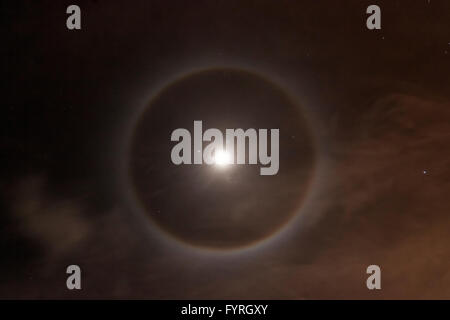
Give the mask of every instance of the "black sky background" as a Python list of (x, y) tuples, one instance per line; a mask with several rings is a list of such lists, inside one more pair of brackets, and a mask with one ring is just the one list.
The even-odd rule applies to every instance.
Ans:
[[(444, 0), (418, 1), (376, 1), (382, 10), (382, 30), (370, 31), (365, 27), (367, 1), (110, 1), (77, 1), (82, 11), (82, 30), (70, 31), (65, 28), (67, 1), (3, 1), (1, 5), (1, 66), (2, 70), (1, 163), (0, 297), (5, 298), (371, 298), (450, 298), (449, 198), (450, 86), (450, 3)], [(311, 125), (320, 142), (319, 153), (322, 164), (317, 186), (301, 216), (280, 239), (261, 248), (233, 254), (186, 249), (160, 239), (123, 198), (117, 163), (122, 158), (121, 139), (135, 109), (148, 102), (153, 91), (174, 75), (199, 66), (214, 67), (233, 64), (244, 65), (283, 80), (302, 100), (302, 104), (315, 119)], [(65, 288), (65, 267), (70, 264), (79, 264), (83, 271), (83, 291), (71, 292)], [(382, 291), (367, 291), (365, 268), (372, 263), (382, 266)]]

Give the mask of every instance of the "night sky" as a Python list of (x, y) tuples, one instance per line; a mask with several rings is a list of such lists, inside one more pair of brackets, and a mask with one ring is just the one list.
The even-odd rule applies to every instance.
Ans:
[[(450, 4), (449, 0), (385, 1), (245, 1), (107, 1), (76, 1), (81, 9), (82, 30), (66, 29), (68, 1), (2, 1), (0, 11), (2, 88), (0, 197), (0, 298), (291, 299), (450, 299)], [(176, 166), (170, 162), (170, 133), (177, 128), (192, 130), (193, 120), (203, 120), (205, 128), (280, 128), (280, 170), (276, 176), (260, 176), (259, 165), (231, 165), (225, 168), (203, 165)], [(82, 268), (82, 291), (66, 289), (66, 266), (75, 264)], [(382, 269), (382, 290), (368, 290), (366, 268), (374, 263)], [(381, 7), (381, 30), (366, 29), (366, 8), (373, 3)]]

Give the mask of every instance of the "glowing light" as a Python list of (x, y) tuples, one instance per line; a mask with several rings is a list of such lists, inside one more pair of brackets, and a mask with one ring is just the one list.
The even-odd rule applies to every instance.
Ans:
[(232, 163), (231, 155), (227, 152), (222, 150), (217, 150), (215, 153), (215, 158), (214, 156), (215, 164), (221, 166), (225, 166)]

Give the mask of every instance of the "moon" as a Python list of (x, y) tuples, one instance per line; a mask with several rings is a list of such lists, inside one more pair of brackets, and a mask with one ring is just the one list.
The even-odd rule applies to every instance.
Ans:
[(225, 167), (230, 164), (232, 163), (232, 157), (230, 153), (226, 151), (222, 150), (217, 150), (214, 156), (214, 160), (215, 164), (216, 165), (220, 167)]

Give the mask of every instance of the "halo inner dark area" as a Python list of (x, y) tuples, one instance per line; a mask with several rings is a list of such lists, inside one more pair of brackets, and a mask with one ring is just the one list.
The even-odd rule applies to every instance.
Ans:
[[(286, 223), (299, 207), (306, 193), (314, 170), (314, 154), (313, 143), (304, 117), (298, 105), (294, 104), (283, 90), (260, 76), (244, 71), (229, 69), (214, 69), (191, 74), (174, 82), (161, 91), (151, 102), (139, 119), (131, 142), (130, 169), (131, 178), (138, 198), (152, 220), (164, 230), (181, 240), (194, 245), (221, 248), (239, 247), (268, 237)], [(219, 128), (225, 134), (226, 128), (280, 129), (280, 167), (277, 175), (263, 176), (259, 174), (261, 165), (229, 165), (220, 169), (215, 165), (176, 165), (171, 162), (171, 149), (177, 143), (170, 140), (172, 131), (178, 128), (187, 128), (194, 136), (193, 125), (194, 120), (203, 120), (203, 131), (209, 128)], [(203, 147), (210, 143), (204, 142)]]

